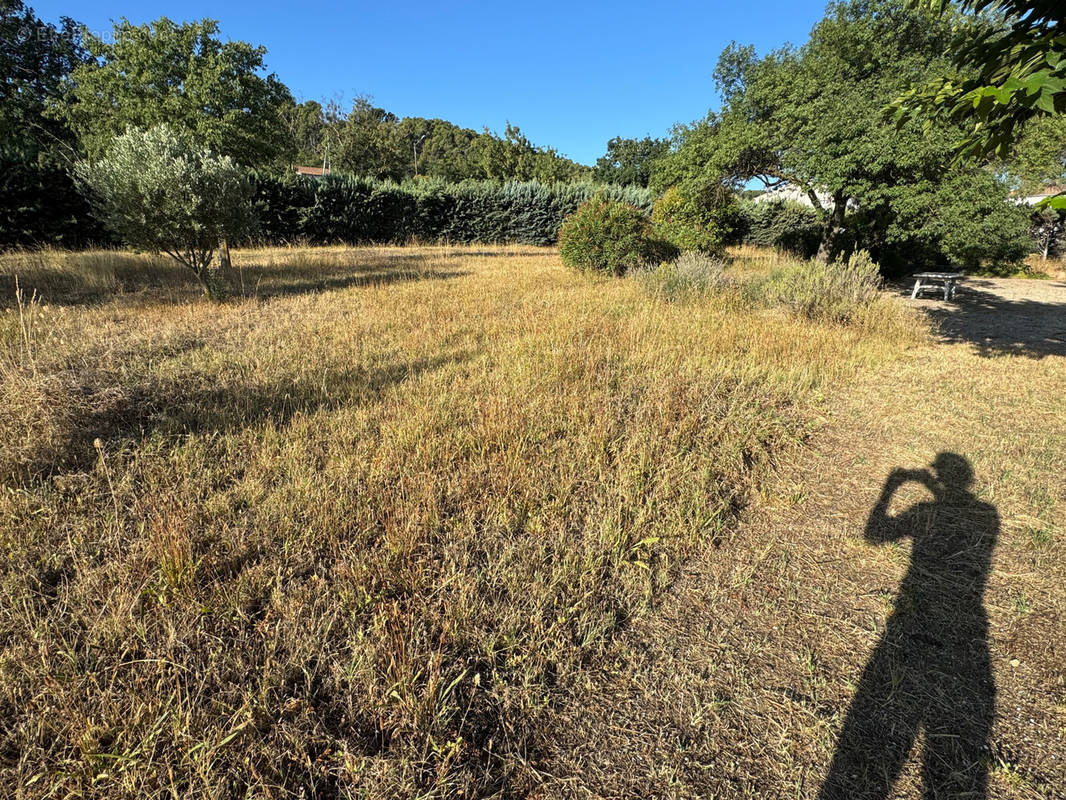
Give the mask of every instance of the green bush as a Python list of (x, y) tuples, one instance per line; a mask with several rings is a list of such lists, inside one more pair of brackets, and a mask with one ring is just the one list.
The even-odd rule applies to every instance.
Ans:
[(883, 283), (879, 267), (866, 251), (857, 251), (848, 258), (829, 262), (811, 261), (795, 265), (774, 276), (763, 286), (762, 291), (769, 301), (786, 305), (794, 311), (813, 320), (835, 322), (849, 322), (861, 308), (869, 305), (877, 298)]
[(114, 140), (104, 156), (96, 162), (82, 161), (75, 165), (75, 176), (93, 198), (96, 215), (123, 243), (135, 249), (167, 254), (192, 271), (210, 297), (219, 297), (224, 291), (224, 275), (213, 265), (214, 253), (222, 241), (247, 235), (254, 225), (251, 191), (244, 172), (230, 157), (217, 155), (194, 144), (189, 137), (162, 125), (146, 130), (132, 128)]
[(560, 255), (567, 266), (584, 271), (618, 276), (653, 262), (677, 256), (677, 249), (670, 244), (653, 238), (650, 225), (645, 215), (634, 206), (609, 200), (605, 195), (596, 195), (565, 220), (559, 234)]
[(661, 238), (672, 243), (683, 251), (698, 251), (710, 254), (720, 254), (724, 249), (725, 232), (719, 218), (722, 210), (711, 204), (707, 204), (688, 196), (675, 185), (667, 189), (654, 205), (651, 218), (656, 234)]
[(818, 212), (814, 209), (795, 202), (779, 200), (768, 202), (745, 201), (739, 206), (742, 230), (741, 241), (747, 244), (769, 247), (792, 254), (800, 258), (810, 258), (817, 252), (822, 236), (824, 225)]

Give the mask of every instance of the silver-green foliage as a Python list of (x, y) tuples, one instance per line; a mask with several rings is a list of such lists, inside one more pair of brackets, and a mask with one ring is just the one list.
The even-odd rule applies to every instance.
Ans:
[(98, 217), (127, 246), (140, 250), (165, 253), (193, 271), (209, 295), (218, 297), (224, 284), (219, 270), (212, 268), (213, 254), (221, 241), (245, 236), (255, 224), (250, 187), (243, 170), (229, 156), (221, 156), (195, 145), (189, 137), (162, 125), (145, 130), (131, 128), (115, 139), (103, 157), (96, 162), (82, 161), (75, 166), (76, 179), (89, 190)]
[(870, 304), (877, 298), (883, 283), (878, 266), (866, 251), (857, 251), (848, 258), (829, 262), (811, 261), (797, 264), (774, 277), (763, 289), (768, 300), (788, 306), (798, 313), (815, 320), (838, 322), (848, 322), (860, 308)]
[(681, 254), (677, 259), (639, 273), (640, 280), (649, 291), (668, 300), (674, 300), (692, 296), (696, 296), (728, 287), (730, 282), (726, 272), (726, 263), (724, 259), (697, 251), (689, 251)]

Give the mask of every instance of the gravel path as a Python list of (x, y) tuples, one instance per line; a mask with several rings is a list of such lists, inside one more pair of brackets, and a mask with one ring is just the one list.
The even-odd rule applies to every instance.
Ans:
[(907, 295), (909, 304), (927, 311), (937, 324), (942, 338), (947, 341), (972, 343), (985, 355), (1016, 353), (1038, 358), (1051, 355), (1066, 356), (1066, 282), (1055, 280), (968, 278), (961, 283), (954, 302), (945, 302), (928, 293), (916, 300), (908, 299), (913, 284), (899, 284), (899, 291)]

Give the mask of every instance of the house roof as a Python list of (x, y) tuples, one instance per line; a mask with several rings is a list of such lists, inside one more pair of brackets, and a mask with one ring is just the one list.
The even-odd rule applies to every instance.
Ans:
[(1015, 203), (1020, 204), (1034, 206), (1041, 201), (1047, 198), (1066, 192), (1066, 186), (1058, 185), (1049, 185), (1037, 190), (1029, 191), (1016, 190), (1011, 193), (1011, 197)]
[(322, 167), (302, 166), (296, 165), (298, 166), (294, 166), (294, 171), (299, 174), (313, 176), (321, 176), (330, 174), (330, 169), (328, 168), (323, 169)]
[(1029, 191), (1015, 190), (1011, 193), (1016, 196), (1053, 196), (1061, 193), (1066, 192), (1066, 186), (1060, 185), (1048, 185), (1038, 189)]

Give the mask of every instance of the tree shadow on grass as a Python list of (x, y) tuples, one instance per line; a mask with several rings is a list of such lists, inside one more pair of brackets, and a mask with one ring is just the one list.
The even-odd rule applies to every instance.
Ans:
[[(102, 302), (126, 294), (125, 300), (155, 304), (188, 302), (202, 297), (202, 288), (188, 269), (168, 260), (140, 261), (130, 254), (119, 253), (98, 260), (114, 264), (110, 273), (98, 269), (94, 274), (48, 269), (9, 270), (0, 275), (0, 309), (16, 308), (16, 275), (24, 302), (33, 296), (51, 305), (75, 306)], [(261, 299), (427, 280), (444, 280), (470, 275), (469, 271), (429, 268), (425, 254), (395, 253), (342, 263), (331, 263), (327, 256), (318, 264), (311, 250), (306, 264), (252, 264), (233, 268), (231, 275), (231, 299), (254, 298)]]
[(392, 284), (425, 280), (444, 280), (470, 275), (470, 271), (416, 269), (410, 270), (388, 268), (362, 271), (357, 274), (342, 270), (329, 270), (309, 278), (304, 275), (288, 282), (283, 275), (265, 284), (257, 280), (254, 286), (247, 286), (248, 278), (258, 278), (263, 274), (257, 270), (246, 270), (244, 291), (237, 289), (237, 296), (243, 295), (265, 299), (269, 298), (332, 291), (369, 286), (386, 286)]
[(213, 376), (180, 375), (161, 384), (143, 384), (128, 390), (121, 386), (85, 391), (92, 396), (76, 414), (69, 437), (58, 452), (41, 452), (34, 463), (25, 465), (18, 477), (23, 481), (90, 469), (97, 458), (95, 441), (109, 448), (157, 434), (168, 436), (231, 432), (268, 423), (283, 427), (296, 415), (365, 405), (380, 401), (391, 388), (453, 364), (462, 363), (474, 357), (471, 351), (463, 350), (428, 358), (324, 371), (310, 380), (283, 379), (235, 386), (218, 384)]
[[(441, 257), (452, 259), (460, 259), (468, 257), (493, 258), (558, 258), (558, 251), (549, 245), (501, 245), (501, 250), (461, 250), (442, 253)], [(541, 249), (537, 251), (527, 251), (515, 252), (506, 248), (511, 247), (529, 247), (534, 246)]]
[(980, 354), (987, 357), (1014, 354), (1035, 358), (1050, 356), (1066, 356), (1066, 284), (1054, 281), (1019, 281), (1021, 286), (1040, 290), (1042, 294), (1060, 294), (1062, 299), (1048, 301), (1015, 296), (994, 281), (972, 277), (962, 283), (953, 302), (935, 301), (923, 308), (937, 326), (941, 337), (948, 342), (972, 344)]
[[(995, 692), (987, 640), (988, 622), (982, 599), (1000, 524), (995, 507), (980, 501), (970, 491), (974, 473), (967, 459), (952, 453), (940, 453), (929, 470), (893, 470), (868, 521), (865, 538), (874, 544), (912, 539), (911, 562), (882, 637), (867, 664), (843, 726), (829, 773), (820, 793), (822, 800), (878, 800), (889, 797), (920, 733), (923, 737), (922, 760), (923, 797), (980, 800), (987, 797), (988, 741), (994, 714)], [(927, 486), (935, 500), (917, 504), (896, 517), (887, 512), (896, 489), (911, 480)]]

